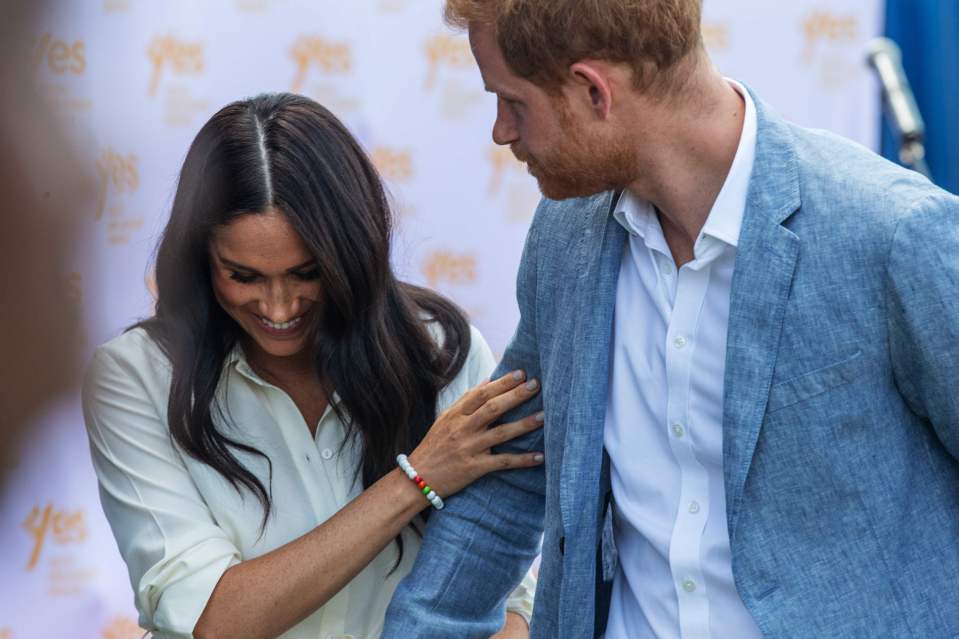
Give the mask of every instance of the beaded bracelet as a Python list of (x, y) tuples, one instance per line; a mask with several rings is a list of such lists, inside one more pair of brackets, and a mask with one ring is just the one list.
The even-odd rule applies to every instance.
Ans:
[(415, 483), (435, 509), (439, 510), (443, 509), (444, 505), (443, 501), (426, 483), (416, 472), (409, 462), (406, 455), (400, 454), (396, 459), (399, 466), (409, 479)]

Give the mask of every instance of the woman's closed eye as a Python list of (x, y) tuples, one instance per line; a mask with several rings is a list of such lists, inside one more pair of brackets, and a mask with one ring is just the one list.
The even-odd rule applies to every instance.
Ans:
[(297, 278), (304, 281), (310, 281), (318, 279), (320, 274), (318, 268), (314, 267), (314, 268), (307, 270), (295, 271), (290, 274)]
[[(261, 276), (255, 273), (250, 273), (232, 270), (229, 276), (229, 278), (240, 283), (247, 284), (257, 281)], [(319, 278), (319, 270), (316, 268), (307, 270), (295, 271), (289, 273), (290, 276), (303, 281), (312, 281)]]
[(230, 271), (229, 278), (238, 282), (246, 284), (251, 283), (255, 281), (260, 277), (256, 274), (247, 273), (236, 271)]

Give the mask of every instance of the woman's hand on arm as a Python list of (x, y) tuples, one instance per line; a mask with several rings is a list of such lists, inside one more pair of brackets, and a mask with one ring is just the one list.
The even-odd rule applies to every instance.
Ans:
[(420, 445), (409, 457), (410, 463), (441, 497), (452, 495), (489, 472), (537, 466), (543, 462), (543, 453), (507, 454), (492, 454), (492, 448), (542, 427), (544, 415), (539, 412), (517, 421), (490, 428), (491, 424), (505, 413), (533, 397), (539, 390), (538, 380), (526, 381), (523, 371), (514, 371), (497, 380), (481, 384), (468, 392), (438, 418)]
[[(328, 520), (301, 537), (265, 555), (233, 566), (222, 575), (194, 629), (196, 639), (243, 636), (271, 638), (278, 636), (322, 606), (368, 565), (429, 503), (423, 495), (399, 469), (394, 469)], [(522, 373), (510, 374), (469, 391), (437, 419), (419, 447), (409, 457), (411, 464), (440, 496), (446, 498), (490, 471), (534, 466), (543, 462), (539, 453), (492, 455), (490, 448), (542, 426), (542, 417), (533, 416), (491, 429), (489, 425), (507, 411), (528, 400), (540, 390), (538, 384), (526, 384)]]

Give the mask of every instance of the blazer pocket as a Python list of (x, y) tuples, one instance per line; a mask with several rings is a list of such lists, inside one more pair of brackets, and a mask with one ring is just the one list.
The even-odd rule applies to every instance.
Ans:
[(768, 414), (775, 411), (819, 395), (840, 386), (850, 383), (860, 376), (863, 357), (862, 351), (860, 350), (851, 356), (841, 361), (818, 369), (778, 384), (772, 387), (767, 408)]

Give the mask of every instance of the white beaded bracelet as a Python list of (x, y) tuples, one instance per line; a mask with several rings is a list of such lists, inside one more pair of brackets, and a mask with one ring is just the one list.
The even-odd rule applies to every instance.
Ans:
[(409, 462), (406, 454), (401, 454), (397, 456), (396, 460), (400, 468), (407, 476), (421, 491), (435, 509), (440, 510), (444, 508), (444, 502), (426, 483), (418, 474)]

